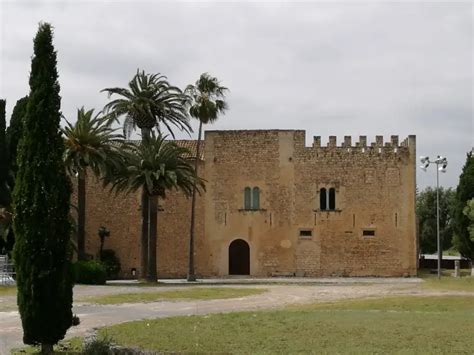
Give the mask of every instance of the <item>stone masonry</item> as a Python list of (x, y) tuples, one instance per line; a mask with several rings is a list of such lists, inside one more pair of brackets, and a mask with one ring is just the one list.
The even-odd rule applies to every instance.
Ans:
[[(203, 155), (200, 159), (200, 174), (206, 181), (206, 191), (198, 198), (195, 258), (197, 275), (204, 277), (229, 275), (230, 259), (238, 257), (249, 263), (250, 276), (294, 275), (302, 276), (416, 276), (417, 244), (415, 226), (415, 167), (416, 151), (415, 136), (410, 136), (399, 144), (397, 136), (392, 136), (390, 142), (384, 143), (382, 136), (377, 136), (375, 142), (368, 144), (364, 135), (354, 144), (349, 136), (338, 146), (335, 137), (330, 137), (328, 146), (321, 146), (321, 137), (315, 137), (312, 146), (305, 146), (305, 130), (244, 130), (240, 131), (205, 131)], [(139, 271), (140, 235), (140, 193), (116, 196), (103, 189), (98, 181), (89, 177), (87, 191), (86, 245), (88, 253), (96, 255), (99, 247), (98, 228), (103, 225), (110, 229), (111, 235), (105, 244), (106, 248), (115, 250), (122, 263), (122, 277), (129, 278), (133, 269)], [(178, 192), (173, 192), (164, 200), (159, 202), (162, 208), (158, 215), (158, 277), (182, 277), (186, 276), (191, 201)], [(245, 188), (259, 188), (259, 208), (245, 206)], [(230, 245), (237, 238), (248, 244), (248, 262), (244, 250), (232, 255)], [(334, 191), (334, 207), (323, 209), (321, 192)], [(180, 141), (177, 143), (194, 149), (196, 141)]]

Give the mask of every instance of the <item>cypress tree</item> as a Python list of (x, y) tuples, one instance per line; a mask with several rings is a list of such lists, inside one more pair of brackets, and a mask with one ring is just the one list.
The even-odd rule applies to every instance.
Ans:
[(456, 192), (456, 198), (454, 216), (454, 225), (456, 234), (455, 245), (463, 256), (473, 261), (474, 259), (474, 242), (471, 240), (468, 228), (470, 224), (469, 217), (462, 212), (467, 205), (467, 201), (474, 198), (474, 155), (471, 151), (467, 156), (466, 162), (461, 173), (459, 183)]
[(28, 96), (25, 96), (17, 101), (12, 113), (9, 126), (6, 132), (7, 144), (8, 151), (9, 157), (9, 161), (10, 167), (13, 173), (16, 174), (17, 168), (16, 157), (17, 159), (17, 150), (18, 144), (22, 134), (23, 126), (23, 119), (25, 115), (28, 101)]
[(6, 123), (5, 114), (6, 100), (0, 100), (0, 206), (8, 206), (10, 201), (10, 195), (8, 186), (9, 184), (8, 177), (9, 179), (9, 165), (7, 152), (6, 135)]
[(56, 54), (52, 42), (53, 35), (51, 25), (42, 22), (34, 40), (34, 52), (29, 83), (30, 92), (24, 124), (23, 133), (18, 150), (18, 168), (13, 196), (14, 214), (14, 228), (16, 239), (14, 250), (14, 256), (17, 275), (18, 303), (23, 329), (23, 340), (25, 344), (41, 344), (42, 353), (51, 353), (53, 345), (63, 338), (72, 321), (72, 281), (70, 263), (70, 242), (71, 226), (68, 218), (71, 189), (62, 158), (64, 147), (60, 131), (60, 102), (58, 76), (56, 66)]

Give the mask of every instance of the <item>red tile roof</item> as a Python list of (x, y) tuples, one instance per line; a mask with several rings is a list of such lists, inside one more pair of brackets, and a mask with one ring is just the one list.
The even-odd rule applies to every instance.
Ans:
[[(183, 147), (189, 150), (191, 154), (188, 155), (188, 157), (193, 157), (193, 159), (196, 155), (197, 149), (197, 140), (174, 140), (174, 141), (178, 146)], [(201, 141), (200, 148), (200, 154), (199, 158), (200, 160), (204, 160), (204, 141)]]
[[(188, 149), (190, 152), (190, 154), (186, 154), (185, 157), (193, 158), (196, 156), (197, 144), (197, 140), (168, 140), (174, 142), (179, 146)], [(201, 141), (200, 152), (200, 160), (204, 160), (204, 148), (205, 146), (204, 141)], [(140, 140), (128, 140), (128, 142), (129, 142), (137, 144), (142, 141)]]

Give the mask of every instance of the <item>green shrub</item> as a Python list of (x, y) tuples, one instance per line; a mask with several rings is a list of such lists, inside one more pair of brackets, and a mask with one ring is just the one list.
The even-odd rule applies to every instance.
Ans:
[(111, 347), (113, 343), (113, 342), (112, 338), (111, 338), (106, 335), (105, 336), (100, 338), (96, 338), (91, 341), (86, 343), (84, 346), (84, 354), (87, 355), (101, 355), (113, 353), (111, 351)]
[(106, 269), (107, 279), (116, 279), (121, 269), (121, 266), (119, 258), (118, 258), (113, 250), (109, 249), (104, 249), (101, 254), (101, 261), (103, 265), (104, 265)]
[(79, 284), (85, 284), (102, 285), (106, 283), (106, 270), (105, 266), (101, 263), (96, 261), (90, 260), (92, 261), (79, 261), (74, 264), (74, 270), (75, 282)]

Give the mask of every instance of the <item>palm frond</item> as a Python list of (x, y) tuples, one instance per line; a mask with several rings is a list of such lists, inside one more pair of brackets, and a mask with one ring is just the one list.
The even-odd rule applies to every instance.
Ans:
[(189, 108), (189, 112), (191, 116), (199, 120), (204, 124), (211, 123), (218, 119), (220, 114), (225, 114), (225, 111), (229, 108), (225, 100), (225, 95), (228, 90), (225, 86), (221, 86), (217, 78), (211, 76), (207, 73), (203, 73), (194, 85), (188, 85), (185, 90), (185, 94), (193, 98)]
[(154, 126), (161, 130), (161, 124), (174, 136), (172, 126), (188, 133), (192, 131), (187, 110), (190, 101), (190, 97), (181, 91), (178, 87), (170, 85), (166, 76), (159, 74), (147, 74), (143, 71), (137, 70), (136, 74), (129, 83), (127, 88), (108, 88), (101, 90), (108, 93), (109, 98), (115, 95), (121, 97), (111, 101), (105, 105), (104, 112), (117, 120), (124, 117), (124, 131), (129, 134), (136, 128), (151, 130)]
[(158, 133), (158, 135), (152, 134), (148, 139), (143, 141), (139, 144), (129, 146), (124, 153), (125, 158), (123, 166), (107, 177), (107, 183), (116, 193), (137, 191), (144, 186), (149, 195), (165, 198), (168, 191), (173, 190), (179, 190), (190, 196), (195, 185), (200, 190), (204, 190), (204, 180), (197, 176), (191, 161), (187, 157), (190, 153), (188, 149), (178, 146), (175, 142), (166, 140), (166, 137)]
[(64, 161), (67, 169), (70, 174), (82, 173), (86, 174), (88, 168), (97, 176), (104, 174), (112, 166), (116, 166), (121, 158), (120, 146), (124, 145), (124, 136), (116, 133), (116, 129), (111, 128), (108, 122), (109, 118), (98, 114), (94, 116), (94, 109), (86, 111), (83, 107), (78, 110), (77, 117), (77, 121), (73, 124), (66, 120), (66, 126), (61, 130), (64, 136), (65, 142)]

